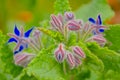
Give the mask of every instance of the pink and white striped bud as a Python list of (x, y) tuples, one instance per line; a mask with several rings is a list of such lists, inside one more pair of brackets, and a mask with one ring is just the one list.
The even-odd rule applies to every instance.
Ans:
[(104, 46), (105, 42), (106, 44), (106, 39), (102, 36), (104, 35), (98, 34), (100, 35), (95, 35), (92, 37), (93, 41), (96, 41), (99, 45)]
[(65, 51), (63, 47), (63, 44), (60, 44), (58, 48), (56, 49), (54, 53), (56, 60), (60, 63), (64, 61), (65, 55)]
[(76, 68), (77, 67), (82, 64), (82, 63), (79, 57), (75, 56), (74, 55), (75, 63)]
[(14, 58), (15, 64), (23, 67), (26, 67), (29, 63), (35, 56), (35, 54), (22, 53), (17, 53), (19, 54), (15, 54)]
[(85, 54), (82, 49), (78, 46), (74, 46), (73, 49), (74, 54), (80, 57), (85, 58), (86, 57)]
[(92, 30), (92, 26), (89, 25), (89, 23), (85, 23), (83, 27), (83, 31), (86, 32), (90, 30), (91, 28)]
[(81, 28), (79, 22), (74, 20), (70, 20), (72, 21), (69, 21), (67, 27), (68, 25), (68, 29), (72, 31), (76, 31), (80, 29)]
[(36, 43), (39, 44), (41, 43), (39, 43), (40, 39), (40, 35), (41, 35), (39, 30), (35, 29), (37, 30), (34, 30), (33, 35), (34, 38)]
[(56, 15), (51, 15), (51, 22), (50, 20), (51, 26), (60, 31), (62, 30), (63, 23), (61, 21), (61, 17), (60, 16), (58, 17), (54, 16)]
[(67, 21), (75, 19), (74, 18), (74, 14), (71, 12), (65, 12), (64, 17), (65, 15), (65, 20)]
[(99, 42), (104, 42), (102, 43), (106, 42), (106, 40), (102, 35), (94, 35), (93, 38), (94, 41)]
[(62, 24), (63, 22), (63, 18), (61, 14), (58, 14), (57, 18), (61, 21)]
[(75, 66), (75, 61), (74, 57), (72, 53), (68, 52), (67, 55), (67, 61), (70, 66), (70, 67), (72, 70)]

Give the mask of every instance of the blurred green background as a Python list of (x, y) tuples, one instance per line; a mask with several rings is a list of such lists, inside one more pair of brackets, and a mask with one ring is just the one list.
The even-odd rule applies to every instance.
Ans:
[[(54, 12), (54, 10), (53, 5), (55, 0), (0, 0), (0, 29), (5, 32), (7, 32), (7, 28), (8, 30), (11, 29), (14, 25), (15, 24), (20, 24), (24, 25), (23, 24), (31, 26), (40, 26), (40, 22), (43, 20), (48, 18), (50, 16), (48, 15)], [(89, 2), (89, 0), (81, 0), (83, 1), (79, 0), (69, 0), (73, 11), (79, 8), (81, 4), (83, 4)]]
[[(7, 30), (11, 30), (14, 26), (14, 24), (20, 25), (35, 26), (40, 26), (40, 22), (43, 21), (43, 20), (48, 18), (51, 13), (54, 13), (54, 5), (53, 5), (55, 1), (56, 0), (0, 0), (0, 30), (1, 30), (5, 33), (9, 31)], [(92, 0), (69, 0), (69, 1), (72, 11), (74, 11), (78, 9), (83, 5), (88, 3)], [(106, 0), (110, 3), (112, 1), (113, 1), (112, 3), (118, 0)]]

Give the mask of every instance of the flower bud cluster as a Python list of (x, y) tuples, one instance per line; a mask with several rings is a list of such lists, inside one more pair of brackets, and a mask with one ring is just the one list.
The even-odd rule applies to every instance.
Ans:
[(82, 48), (81, 48), (78, 46), (72, 46), (72, 51), (71, 52), (67, 50), (66, 51), (63, 44), (59, 44), (58, 48), (55, 50), (54, 55), (57, 62), (61, 63), (65, 60), (66, 60), (70, 67), (72, 69), (78, 66), (82, 63), (81, 59), (86, 57), (84, 52), (83, 52)]

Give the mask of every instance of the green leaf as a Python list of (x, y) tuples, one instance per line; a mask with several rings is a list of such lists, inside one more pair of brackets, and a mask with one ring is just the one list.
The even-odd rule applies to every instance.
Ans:
[[(0, 79), (3, 80), (8, 80), (5, 74), (1, 73), (0, 74)], [(11, 80), (10, 78), (9, 80)]]
[(84, 62), (84, 66), (82, 67), (87, 66), (87, 69), (88, 67), (91, 71), (91, 69), (97, 71), (95, 70), (102, 72), (104, 69), (104, 65), (102, 61), (100, 60), (102, 59), (100, 59), (87, 48), (88, 47), (84, 45), (84, 44), (80, 42), (78, 43), (79, 45), (83, 50), (86, 56), (85, 60), (82, 62)]
[(55, 15), (56, 14), (60, 13), (64, 14), (64, 12), (72, 10), (71, 9), (69, 3), (69, 1), (67, 0), (56, 0), (54, 4)]
[(38, 30), (39, 30), (45, 34), (51, 37), (57, 41), (59, 41), (60, 42), (64, 40), (63, 35), (58, 32), (47, 29), (43, 28), (38, 28)]
[(120, 78), (119, 74), (120, 76), (120, 73), (112, 70), (110, 70), (105, 74), (105, 78), (103, 79), (110, 80), (119, 80)]
[(17, 67), (14, 63), (13, 57), (13, 53), (11, 49), (9, 47), (7, 43), (8, 38), (6, 37), (8, 36), (3, 35), (0, 31), (0, 43), (1, 41), (0, 45), (1, 49), (0, 50), (0, 63), (2, 64), (0, 68), (2, 68), (3, 72), (7, 74), (11, 74), (14, 78), (15, 77), (20, 74), (20, 73), (22, 70), (22, 68), (18, 66)]
[(77, 18), (80, 18), (84, 20), (84, 21), (88, 21), (88, 17), (89, 18), (91, 17), (96, 18), (97, 15), (100, 14), (102, 15), (102, 19), (104, 22), (107, 18), (108, 19), (114, 15), (114, 14), (110, 7), (107, 3), (106, 0), (92, 0), (91, 2), (85, 5), (84, 5), (78, 9), (75, 13)]
[[(1, 31), (0, 32), (0, 51), (1, 49), (2, 48), (4, 43), (5, 43), (5, 37)], [(0, 53), (0, 55), (1, 55), (1, 54)]]
[(1, 59), (4, 64), (4, 70), (5, 72), (10, 74), (14, 76), (12, 77), (15, 77), (20, 74), (21, 70), (22, 72), (22, 67), (20, 67), (14, 64), (13, 55), (13, 54), (7, 45), (3, 47), (2, 50), (2, 54)]
[(111, 25), (110, 27), (109, 25), (109, 30), (106, 30), (105, 33), (105, 38), (112, 44), (108, 46), (109, 48), (110, 49), (115, 50), (115, 51), (120, 53), (120, 32), (119, 34), (120, 30), (120, 25)]
[(88, 44), (88, 48), (90, 49), (93, 54), (94, 52), (94, 56), (95, 55), (100, 59), (101, 59), (104, 64), (104, 69), (105, 71), (112, 70), (116, 72), (120, 72), (120, 54), (117, 53), (113, 51), (108, 49), (109, 48), (104, 47), (106, 48), (98, 47), (100, 46), (94, 43), (91, 44)]
[(31, 76), (27, 75), (25, 71), (23, 70), (20, 75), (19, 75), (15, 78), (13, 79), (16, 80), (39, 80), (37, 79), (32, 75)]
[(60, 65), (62, 64), (57, 63), (54, 58), (52, 54), (48, 54), (50, 53), (46, 50), (44, 49), (42, 50), (41, 50), (37, 57), (34, 59), (32, 61), (25, 70), (29, 76), (33, 75), (34, 76), (39, 80), (64, 80), (63, 75), (64, 75), (63, 70), (62, 70)]

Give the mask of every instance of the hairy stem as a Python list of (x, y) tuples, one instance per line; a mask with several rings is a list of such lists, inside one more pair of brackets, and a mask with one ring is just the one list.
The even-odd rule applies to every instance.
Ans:
[(65, 76), (67, 74), (66, 69), (66, 65), (64, 60), (63, 65), (63, 69)]

